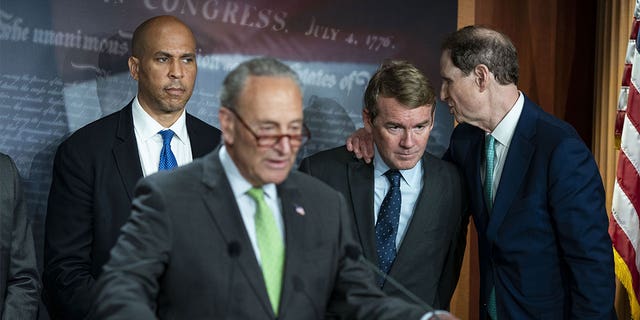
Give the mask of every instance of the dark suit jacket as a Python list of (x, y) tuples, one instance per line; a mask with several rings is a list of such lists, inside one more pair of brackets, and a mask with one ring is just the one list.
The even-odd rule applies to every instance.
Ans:
[[(51, 317), (62, 319), (82, 319), (90, 307), (90, 291), (103, 265), (108, 259), (110, 250), (115, 243), (121, 227), (130, 215), (132, 197), (135, 184), (143, 176), (134, 132), (131, 103), (119, 111), (98, 120), (78, 130), (60, 145), (55, 156), (52, 183), (49, 198), (45, 232), (45, 267), (43, 275), (47, 304)], [(219, 143), (220, 131), (187, 113), (186, 124), (191, 143), (193, 158), (200, 157), (214, 149)]]
[(608, 222), (605, 207), (605, 195), (599, 172), (591, 153), (574, 130), (569, 125), (546, 113), (525, 96), (525, 103), (508, 152), (491, 213), (487, 212), (483, 194), (480, 171), (483, 155), (484, 131), (464, 123), (455, 128), (446, 157), (451, 159), (463, 169), (470, 190), (471, 208), (478, 233), (481, 279), (481, 315), (486, 316), (486, 302), (491, 288), (495, 285), (498, 319), (604, 319), (615, 318), (614, 308), (615, 286), (611, 241), (607, 232)]
[[(111, 258), (97, 284), (96, 310), (95, 319), (244, 319), (277, 319), (271, 309), (260, 267), (257, 261), (230, 186), (218, 157), (218, 152), (213, 152), (205, 157), (169, 173), (163, 172), (146, 177), (138, 185), (132, 214), (111, 254)], [(344, 201), (340, 194), (313, 178), (298, 172), (292, 172), (284, 182), (277, 186), (284, 221), (286, 257), (282, 294), (278, 319), (322, 319), (326, 308), (340, 305), (350, 312), (349, 317), (356, 319), (404, 319), (419, 318), (423, 311), (398, 299), (384, 298), (382, 293), (373, 286), (373, 274), (359, 262), (345, 257), (346, 247), (355, 245)]]
[[(457, 284), (465, 246), (468, 217), (466, 209), (467, 202), (462, 177), (458, 169), (452, 164), (425, 153), (422, 160), (424, 185), (417, 201), (413, 215), (389, 274), (427, 303), (438, 309), (446, 309)], [(374, 217), (377, 213), (373, 211), (374, 185), (374, 167), (356, 158), (343, 146), (318, 153), (303, 160), (299, 169), (322, 180), (341, 193), (347, 201), (349, 214), (354, 218), (359, 241), (366, 258), (377, 264)], [(407, 299), (405, 295), (387, 281), (382, 290), (388, 294)]]
[(34, 241), (26, 210), (26, 204), (23, 198), (19, 173), (14, 163), (9, 156), (0, 153), (0, 315), (2, 319), (36, 319), (40, 298), (40, 281), (36, 263)]

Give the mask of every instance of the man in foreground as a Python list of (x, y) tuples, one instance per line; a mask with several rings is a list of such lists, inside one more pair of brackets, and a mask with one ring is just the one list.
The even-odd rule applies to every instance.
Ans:
[[(371, 274), (358, 260), (358, 250), (353, 238), (344, 200), (340, 194), (308, 175), (290, 171), (299, 148), (309, 137), (303, 124), (302, 95), (297, 75), (287, 66), (274, 59), (261, 58), (242, 63), (227, 76), (223, 84), (219, 117), (223, 133), (224, 145), (203, 158), (169, 173), (159, 173), (143, 179), (137, 186), (132, 215), (114, 249), (97, 286), (95, 318), (126, 319), (323, 319), (327, 309), (340, 308), (349, 319), (419, 319), (426, 311), (420, 308), (386, 296), (375, 287)], [(448, 319), (451, 315), (443, 314), (440, 319)]]

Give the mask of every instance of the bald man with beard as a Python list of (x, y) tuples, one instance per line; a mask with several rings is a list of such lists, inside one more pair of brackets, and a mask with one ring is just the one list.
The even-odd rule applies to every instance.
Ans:
[[(212, 151), (220, 143), (220, 131), (184, 111), (185, 107), (193, 92), (197, 71), (195, 38), (189, 27), (177, 18), (170, 16), (158, 16), (143, 22), (134, 32), (132, 42), (132, 56), (127, 59), (131, 77), (138, 82), (137, 95), (127, 106), (78, 130), (59, 146), (55, 158), (45, 228), (45, 263), (43, 277), (46, 304), (52, 319), (83, 319), (90, 307), (92, 287), (109, 257), (109, 252), (120, 233), (120, 228), (130, 216), (134, 186), (138, 180), (161, 169), (160, 153), (169, 148), (177, 165), (183, 165)], [(172, 130), (169, 140), (163, 145), (163, 131)]]

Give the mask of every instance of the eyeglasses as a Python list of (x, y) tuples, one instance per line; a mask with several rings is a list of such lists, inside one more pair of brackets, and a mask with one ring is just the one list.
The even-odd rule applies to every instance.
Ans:
[(239, 115), (235, 110), (229, 108), (225, 108), (230, 111), (240, 122), (252, 135), (256, 140), (258, 147), (272, 147), (276, 145), (282, 138), (286, 137), (289, 139), (289, 143), (291, 147), (298, 147), (306, 143), (310, 138), (310, 133), (307, 127), (303, 123), (301, 134), (289, 134), (267, 135), (259, 135), (254, 132), (251, 128)]

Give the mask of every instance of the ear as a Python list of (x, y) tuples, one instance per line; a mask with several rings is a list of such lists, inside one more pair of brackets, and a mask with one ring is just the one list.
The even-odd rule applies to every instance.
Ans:
[(234, 137), (234, 123), (233, 118), (234, 116), (231, 111), (224, 107), (220, 107), (218, 115), (224, 143), (227, 145), (233, 145)]
[(430, 130), (433, 129), (435, 121), (436, 115), (435, 109), (437, 104), (437, 100), (431, 107), (431, 110), (428, 112), (431, 112), (431, 119), (430, 126)]
[(135, 57), (131, 56), (128, 59), (128, 65), (131, 77), (138, 82), (139, 78), (139, 59)]
[(475, 76), (475, 82), (481, 92), (487, 89), (490, 80), (492, 75), (487, 66), (483, 64), (479, 64), (474, 68), (473, 72)]
[(373, 132), (372, 131), (372, 123), (373, 119), (371, 119), (368, 109), (364, 108), (362, 110), (362, 116), (364, 127), (365, 130), (369, 133)]

